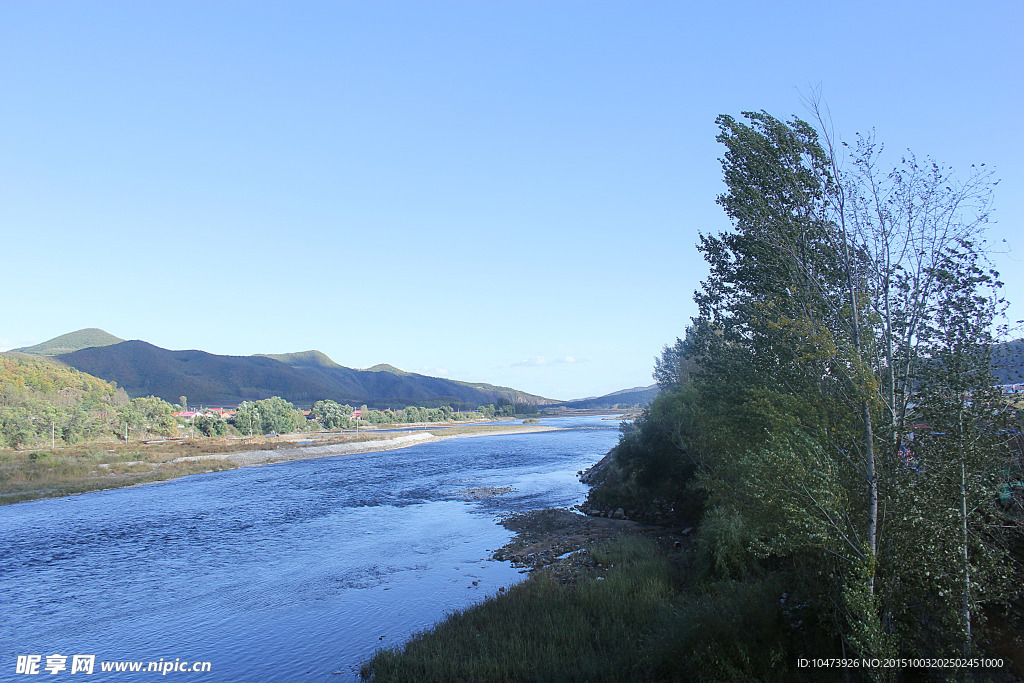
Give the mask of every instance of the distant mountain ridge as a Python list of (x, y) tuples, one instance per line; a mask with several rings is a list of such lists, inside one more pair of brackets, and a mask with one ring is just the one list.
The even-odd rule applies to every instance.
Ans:
[(635, 387), (614, 392), (598, 397), (592, 397), (559, 403), (559, 407), (579, 409), (588, 409), (642, 407), (650, 404), (659, 391), (657, 384), (644, 387)]
[(1012, 341), (1000, 343), (995, 346), (993, 364), (993, 374), (999, 383), (1008, 384), (1024, 383), (1024, 338)]
[(97, 328), (86, 328), (62, 335), (36, 345), (14, 349), (10, 351), (32, 355), (53, 356), (65, 353), (69, 353), (86, 348), (106, 346), (120, 343), (126, 341)]
[(343, 403), (393, 407), (459, 402), (476, 406), (505, 401), (545, 405), (556, 401), (507, 387), (465, 382), (416, 374), (385, 364), (362, 370), (342, 366), (320, 351), (312, 350), (293, 353), (246, 356), (218, 355), (199, 350), (167, 350), (140, 340), (123, 341), (94, 327), (14, 351), (54, 357), (57, 361), (101, 379), (115, 382), (132, 397), (154, 395), (173, 403), (186, 396), (190, 404), (235, 405), (243, 401), (279, 396), (298, 405), (308, 405), (317, 400), (330, 399)]

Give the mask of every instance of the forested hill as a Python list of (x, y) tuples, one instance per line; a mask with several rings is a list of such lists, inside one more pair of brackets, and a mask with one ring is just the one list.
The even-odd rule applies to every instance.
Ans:
[(625, 408), (641, 407), (650, 404), (658, 393), (659, 387), (655, 384), (645, 387), (638, 387), (622, 390), (598, 397), (593, 397), (571, 401), (560, 404), (561, 407), (578, 409)]
[(186, 396), (190, 404), (234, 405), (243, 401), (279, 396), (298, 405), (308, 405), (317, 400), (330, 399), (343, 403), (386, 406), (458, 401), (477, 406), (506, 401), (544, 405), (555, 401), (508, 388), (482, 384), (473, 384), (404, 372), (390, 366), (379, 366), (365, 371), (340, 366), (318, 350), (271, 356), (223, 356), (196, 350), (172, 351), (137, 340), (63, 353), (57, 356), (60, 361), (83, 372), (114, 382), (133, 397), (153, 395), (175, 403), (181, 396)]
[(117, 344), (125, 341), (98, 328), (86, 328), (62, 335), (36, 345), (14, 349), (12, 351), (31, 355), (52, 356), (76, 351), (87, 348)]

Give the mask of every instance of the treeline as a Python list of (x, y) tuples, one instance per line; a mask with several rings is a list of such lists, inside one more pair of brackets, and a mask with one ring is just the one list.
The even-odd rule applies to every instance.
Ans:
[(47, 360), (0, 355), (0, 445), (16, 448), (36, 443), (72, 444), (110, 433), (118, 423), (118, 412), (128, 409), (131, 402), (126, 393), (109, 382)]
[[(695, 296), (699, 312), (683, 338), (666, 348), (654, 367), (661, 393), (634, 424), (626, 426), (612, 455), (595, 471), (589, 506), (600, 509), (624, 508), (637, 517), (699, 524), (693, 596), (706, 603), (709, 623), (689, 631), (680, 663), (696, 680), (783, 679), (802, 675), (797, 658), (967, 658), (991, 655), (997, 620), (1012, 618), (1004, 606), (1020, 596), (1024, 574), (1009, 550), (1021, 544), (1020, 441), (1015, 409), (993, 387), (991, 355), (1003, 302), (998, 295), (998, 275), (988, 267), (982, 235), (995, 182), (982, 167), (961, 178), (945, 167), (906, 154), (895, 168), (883, 168), (878, 144), (868, 136), (842, 146), (798, 118), (785, 123), (763, 112), (718, 117), (726, 191), (718, 198), (734, 228), (699, 240), (711, 272)], [(893, 669), (833, 671), (834, 677), (896, 679), (910, 672)], [(711, 623), (729, 610), (738, 629), (724, 630)], [(944, 669), (939, 675), (965, 677), (968, 669)]]
[[(537, 415), (539, 411), (536, 405), (515, 402), (501, 397), (497, 403), (478, 406), (474, 409), (466, 409), (468, 404), (461, 404), (458, 409), (449, 404), (437, 407), (407, 406), (403, 408), (368, 409), (366, 405), (360, 406), (358, 420), (374, 425), (447, 422), (465, 421), (483, 418), (506, 417)], [(351, 428), (356, 427), (356, 419), (353, 415), (356, 409), (348, 405), (342, 405), (330, 400), (322, 400), (313, 404), (310, 417), (326, 429)]]
[(315, 402), (309, 418), (292, 404), (279, 397), (243, 402), (231, 418), (225, 419), (219, 414), (198, 414), (186, 420), (173, 415), (184, 407), (153, 396), (130, 399), (124, 391), (113, 384), (52, 361), (21, 356), (0, 356), (0, 447), (19, 448), (42, 445), (70, 445), (84, 441), (108, 439), (131, 440), (155, 437), (283, 434), (298, 431), (314, 431), (353, 428), (360, 424), (379, 425), (413, 423), (462, 421), (493, 417), (537, 414), (537, 406), (500, 399), (498, 403), (468, 409), (468, 404), (442, 405), (434, 407), (407, 406), (402, 408), (375, 410), (360, 406), (358, 418), (353, 407), (326, 400)]

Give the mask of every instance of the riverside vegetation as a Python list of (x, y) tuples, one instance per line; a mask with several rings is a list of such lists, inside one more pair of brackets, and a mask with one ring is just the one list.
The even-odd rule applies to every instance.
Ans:
[[(630, 536), (589, 547), (591, 562), (577, 563), (575, 571), (548, 569), (415, 637), (401, 650), (381, 650), (361, 671), (372, 680), (708, 680), (1017, 680), (1024, 675), (1022, 600), (1022, 449), (1016, 406), (994, 387), (992, 357), (1002, 305), (997, 274), (986, 266), (983, 232), (994, 183), (991, 174), (979, 166), (962, 179), (937, 163), (905, 154), (894, 168), (882, 168), (881, 149), (870, 136), (837, 145), (823, 119), (781, 121), (764, 112), (749, 112), (741, 119), (718, 117), (726, 191), (718, 199), (733, 223), (731, 231), (699, 238), (711, 272), (695, 296), (699, 315), (654, 364), (660, 395), (622, 434), (616, 448), (584, 477), (593, 486), (584, 510), (697, 529), (692, 543), (668, 546)], [(801, 659), (894, 660), (892, 667), (801, 668)]]
[[(379, 427), (393, 424), (466, 422), (487, 418), (537, 414), (537, 407), (503, 399), (467, 412), (449, 406), (370, 410), (364, 405), (357, 419), (352, 407), (324, 399), (313, 404), (309, 417), (280, 397), (242, 403), (230, 421), (215, 414), (201, 414), (185, 420), (173, 414), (185, 407), (185, 396), (175, 406), (155, 396), (131, 398), (120, 387), (52, 360), (18, 354), (0, 354), (0, 504), (169, 479), (183, 475), (237, 467), (229, 460), (195, 456), (280, 448), (283, 435), (300, 431), (320, 445), (360, 442), (368, 447), (385, 436), (371, 432), (356, 434), (329, 431), (359, 427)], [(486, 427), (466, 428), (485, 434)], [(453, 435), (468, 433), (462, 429), (449, 432)]]

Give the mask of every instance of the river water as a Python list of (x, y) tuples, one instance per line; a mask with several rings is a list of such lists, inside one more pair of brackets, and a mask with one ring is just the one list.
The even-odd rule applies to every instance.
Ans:
[[(618, 422), (592, 417), (542, 419), (565, 431), (453, 439), (392, 451), (340, 456), (197, 475), (162, 483), (0, 507), (0, 681), (58, 680), (357, 681), (358, 665), (381, 646), (397, 646), (450, 611), (472, 604), (525, 577), (507, 563), (487, 559), (511, 535), (495, 521), (509, 512), (579, 504), (587, 492), (575, 475), (601, 458), (616, 443)], [(101, 662), (210, 662), (209, 672), (102, 673)], [(512, 492), (476, 501), (465, 492), (478, 487), (512, 487)], [(17, 673), (18, 655), (39, 655), (38, 676)], [(95, 655), (93, 674), (71, 673), (74, 655)], [(52, 676), (46, 669), (48, 655), (66, 655), (65, 668)]]

